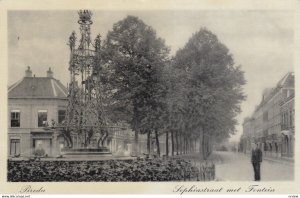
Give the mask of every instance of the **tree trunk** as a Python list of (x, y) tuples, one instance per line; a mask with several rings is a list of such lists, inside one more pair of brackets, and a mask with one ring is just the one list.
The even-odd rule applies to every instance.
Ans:
[(134, 151), (132, 155), (134, 156), (138, 156), (140, 154), (139, 147), (139, 140), (138, 142), (139, 137), (138, 137), (139, 135), (138, 120), (137, 121), (138, 116), (137, 105), (135, 105), (136, 101), (135, 100), (133, 101), (134, 105), (134, 110), (135, 114), (134, 118), (133, 122), (134, 120), (134, 124), (133, 128), (135, 132), (134, 137)]
[(192, 143), (191, 138), (188, 139), (189, 145), (189, 153), (192, 153)]
[(191, 153), (194, 153), (193, 149), (194, 145), (194, 142), (192, 138), (191, 137), (190, 142), (191, 146), (190, 147)]
[(187, 154), (187, 143), (185, 135), (183, 136), (184, 148), (184, 154)]
[(171, 131), (171, 142), (172, 146), (171, 144), (172, 148), (171, 146), (172, 150), (172, 156), (174, 156), (174, 131)]
[(188, 155), (191, 151), (190, 149), (191, 147), (190, 138), (186, 138), (187, 150)]
[(185, 146), (184, 135), (182, 135), (181, 140), (181, 146), (182, 154), (185, 154)]
[(202, 147), (203, 151), (203, 159), (206, 160), (207, 155), (206, 146), (207, 142), (206, 141), (206, 137), (203, 133), (203, 139), (202, 137), (203, 142), (202, 140), (202, 145), (203, 149)]
[(157, 155), (160, 156), (160, 148), (159, 141), (158, 132), (156, 128), (155, 131), (155, 135), (157, 150)]
[(169, 142), (168, 138), (169, 134), (168, 136), (168, 131), (166, 131), (166, 156), (169, 156)]
[(183, 147), (183, 154), (186, 154), (186, 143), (185, 139), (186, 141), (185, 136), (184, 134), (182, 138), (184, 139), (182, 139), (183, 143), (182, 141)]
[(138, 138), (139, 132), (136, 128), (135, 132), (134, 141), (134, 151), (133, 156), (138, 156), (139, 151)]
[(180, 154), (178, 152), (179, 148), (178, 141), (178, 130), (176, 130), (176, 155)]
[(179, 134), (179, 138), (178, 136), (179, 140), (179, 145), (178, 146), (180, 156), (182, 153), (182, 135), (180, 131)]
[(183, 146), (184, 154), (188, 154), (186, 152), (186, 138), (187, 137), (183, 136), (183, 144), (184, 148)]
[(203, 130), (200, 130), (199, 141), (199, 150), (200, 158), (203, 159), (204, 159), (203, 153), (204, 155), (203, 148)]
[(188, 154), (189, 152), (189, 142), (187, 136), (185, 139), (185, 154)]
[(151, 135), (151, 130), (148, 130), (147, 133), (147, 152), (149, 156), (150, 154), (150, 149)]
[(190, 138), (187, 138), (188, 152), (188, 153), (192, 152), (190, 151), (191, 145)]
[(181, 137), (181, 154), (184, 154), (184, 138), (182, 134)]

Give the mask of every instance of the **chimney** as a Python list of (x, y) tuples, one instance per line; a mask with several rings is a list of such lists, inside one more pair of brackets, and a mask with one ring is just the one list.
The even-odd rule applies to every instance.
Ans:
[(53, 72), (51, 70), (51, 66), (47, 72), (47, 77), (49, 78), (53, 78)]
[(28, 66), (26, 71), (25, 72), (25, 77), (32, 77), (32, 70), (31, 72), (30, 66)]

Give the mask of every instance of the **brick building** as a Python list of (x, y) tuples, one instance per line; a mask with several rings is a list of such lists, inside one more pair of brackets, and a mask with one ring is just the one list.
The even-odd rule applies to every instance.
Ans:
[(249, 152), (251, 149), (251, 142), (257, 142), (265, 155), (272, 157), (278, 157), (285, 156), (292, 157), (292, 155), (294, 144), (294, 72), (289, 72), (280, 80), (274, 88), (264, 90), (260, 104), (256, 107), (254, 112), (251, 117), (244, 120), (243, 129), (243, 134), (241, 137), (241, 141), (240, 145), (243, 152)]
[(294, 155), (295, 134), (294, 115), (295, 115), (294, 100), (295, 95), (294, 92), (290, 92), (292, 93), (286, 93), (288, 94), (286, 98), (280, 103), (281, 126), (282, 142), (282, 156), (291, 157), (295, 156)]

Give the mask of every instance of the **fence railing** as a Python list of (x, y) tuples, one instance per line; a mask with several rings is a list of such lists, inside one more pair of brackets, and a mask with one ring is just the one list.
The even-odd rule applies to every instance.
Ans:
[[(190, 174), (188, 170), (184, 175), (184, 181), (212, 181), (216, 179), (215, 174), (216, 170), (215, 165), (212, 161), (202, 161), (197, 158), (193, 158), (189, 160), (185, 159), (186, 160), (190, 163), (191, 163), (193, 170), (190, 171)], [(173, 157), (173, 159), (181, 159), (178, 157)]]

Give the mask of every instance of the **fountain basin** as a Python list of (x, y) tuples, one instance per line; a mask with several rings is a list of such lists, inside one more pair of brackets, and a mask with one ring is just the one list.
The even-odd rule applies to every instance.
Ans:
[(112, 154), (109, 150), (109, 149), (105, 147), (102, 147), (98, 148), (65, 148), (61, 150), (61, 154), (67, 158), (93, 158), (108, 156), (112, 156)]

